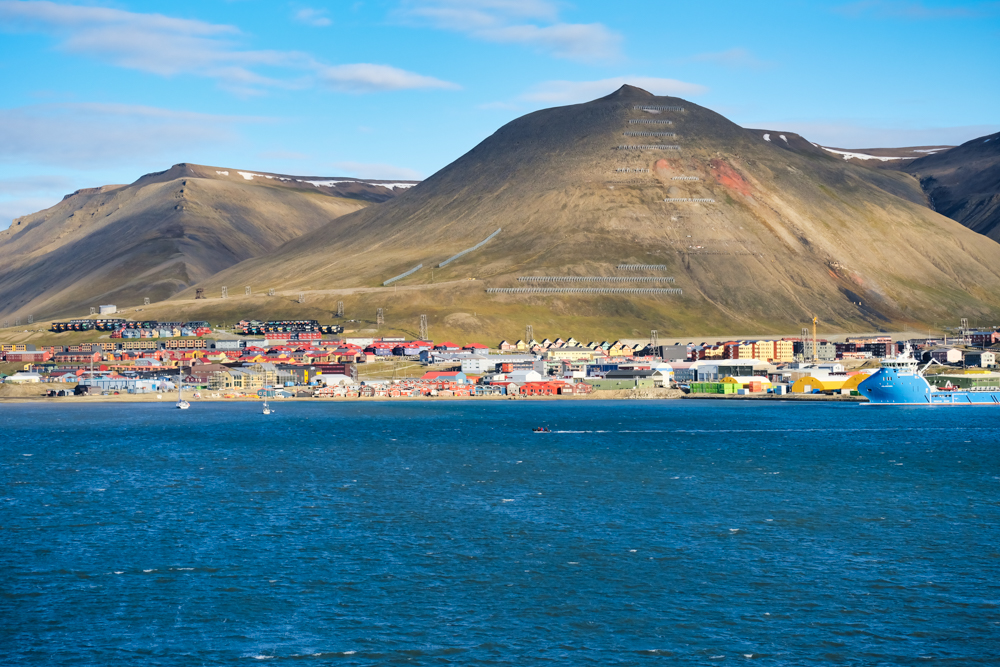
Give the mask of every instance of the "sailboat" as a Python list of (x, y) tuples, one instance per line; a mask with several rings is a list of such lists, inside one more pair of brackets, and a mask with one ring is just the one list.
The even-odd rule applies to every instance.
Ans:
[(190, 408), (190, 403), (184, 400), (183, 399), (181, 394), (183, 382), (182, 362), (181, 364), (179, 361), (178, 393), (178, 401), (176, 407), (180, 409), (185, 410)]
[(263, 405), (262, 414), (266, 415), (270, 415), (273, 412), (265, 399), (263, 403)]

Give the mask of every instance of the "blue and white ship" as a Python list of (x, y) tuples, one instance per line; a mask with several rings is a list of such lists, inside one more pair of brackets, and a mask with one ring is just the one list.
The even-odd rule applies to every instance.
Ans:
[(928, 367), (918, 368), (918, 363), (913, 357), (908, 344), (903, 352), (895, 358), (883, 360), (881, 369), (859, 384), (858, 389), (861, 395), (868, 398), (871, 404), (928, 405), (1000, 405), (1000, 387), (975, 387), (968, 389), (951, 388), (947, 389), (939, 389), (931, 385), (924, 377), (923, 372)]

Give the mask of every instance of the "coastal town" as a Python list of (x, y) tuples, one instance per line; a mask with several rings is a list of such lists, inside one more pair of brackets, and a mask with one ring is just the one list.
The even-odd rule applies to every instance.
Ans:
[(137, 321), (103, 317), (51, 323), (50, 331), (92, 334), (92, 341), (59, 346), (0, 342), (0, 354), (8, 372), (0, 374), (3, 383), (31, 389), (3, 395), (60, 397), (153, 395), (176, 391), (178, 382), (197, 399), (489, 397), (521, 398), (548, 397), (811, 396), (859, 397), (858, 385), (881, 367), (881, 361), (911, 349), (917, 360), (935, 368), (926, 376), (934, 387), (970, 389), (1000, 386), (996, 355), (1000, 354), (1000, 331), (964, 328), (951, 337), (896, 339), (886, 335), (850, 336), (839, 342), (808, 335), (767, 339), (660, 344), (654, 331), (646, 342), (620, 340), (583, 342), (572, 337), (535, 340), (529, 327), (525, 338), (494, 343), (440, 341), (345, 334), (341, 325), (324, 325), (315, 320), (241, 321), (227, 330), (206, 323)]

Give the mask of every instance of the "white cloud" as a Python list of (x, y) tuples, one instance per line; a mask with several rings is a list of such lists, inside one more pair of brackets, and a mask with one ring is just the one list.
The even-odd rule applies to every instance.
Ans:
[(360, 93), (383, 91), (415, 89), (458, 89), (458, 85), (431, 77), (420, 75), (390, 66), (371, 64), (354, 64), (322, 67), (317, 74), (321, 82), (334, 89), (345, 92)]
[(407, 0), (397, 14), (407, 20), (440, 29), (456, 31), (488, 42), (522, 44), (551, 54), (557, 57), (587, 62), (620, 59), (621, 36), (600, 23), (574, 24), (559, 21), (558, 4), (544, 0)]
[(303, 8), (296, 11), (293, 17), (296, 21), (302, 23), (316, 27), (329, 27), (332, 23), (331, 19), (326, 16), (327, 10), (320, 10), (309, 8)]
[[(58, 39), (58, 48), (69, 53), (91, 57), (117, 66), (165, 76), (188, 74), (215, 79), (223, 87), (242, 94), (257, 94), (269, 88), (304, 86), (330, 66), (318, 61), (308, 54), (296, 51), (254, 50), (242, 48), (237, 41), (246, 38), (235, 26), (106, 8), (63, 4), (44, 0), (0, 0), (0, 30), (44, 33)], [(441, 88), (439, 80), (407, 72), (415, 82), (422, 79), (432, 84), (424, 87)], [(364, 91), (401, 89), (391, 83), (385, 89), (371, 83)], [(384, 67), (379, 65), (339, 65), (339, 67)], [(318, 14), (312, 14), (313, 24), (323, 18)], [(421, 87), (416, 84), (402, 88)]]
[(759, 59), (745, 48), (738, 47), (724, 51), (698, 54), (690, 57), (686, 60), (693, 62), (704, 62), (730, 68), (737, 68), (760, 69), (770, 67), (772, 64)]
[(831, 147), (852, 149), (944, 145), (957, 145), (978, 137), (993, 133), (1000, 129), (1000, 125), (980, 125), (941, 127), (881, 127), (875, 124), (870, 125), (847, 121), (807, 122), (757, 122), (743, 125), (749, 127), (790, 131), (795, 132), (812, 142)]
[(708, 89), (704, 86), (672, 79), (634, 76), (624, 76), (595, 81), (576, 82), (570, 81), (549, 81), (535, 85), (521, 97), (526, 100), (553, 104), (569, 104), (589, 101), (612, 93), (623, 85), (628, 84), (642, 88), (656, 95), (671, 96), (693, 96), (706, 93)]
[(65, 103), (38, 105), (0, 110), (0, 162), (55, 165), (87, 168), (103, 164), (139, 163), (148, 164), (149, 160), (172, 155), (185, 160), (183, 152), (199, 150), (205, 147), (233, 142), (238, 137), (234, 128), (237, 124), (263, 122), (264, 118), (220, 116), (142, 106), (86, 103)]
[(403, 167), (399, 167), (387, 164), (343, 161), (331, 164), (334, 168), (344, 172), (344, 175), (351, 176), (358, 178), (377, 180), (422, 180), (422, 175), (415, 170)]

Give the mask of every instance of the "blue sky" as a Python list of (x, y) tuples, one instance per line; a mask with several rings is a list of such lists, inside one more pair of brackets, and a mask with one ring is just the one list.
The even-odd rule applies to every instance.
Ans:
[(564, 0), (346, 0), (337, 2), (240, 0), (75, 2), (0, 0), (0, 229), (14, 217), (45, 208), (77, 188), (129, 181), (182, 162), (314, 176), (350, 175), (373, 178), (422, 178), (445, 166), (508, 121), (535, 109), (590, 100), (630, 82), (660, 94), (676, 95), (715, 110), (744, 126), (796, 131), (824, 145), (852, 148), (957, 143), (1000, 129), (1000, 2), (967, 3), (897, 0), (830, 2), (774, 0), (769, 3)]

